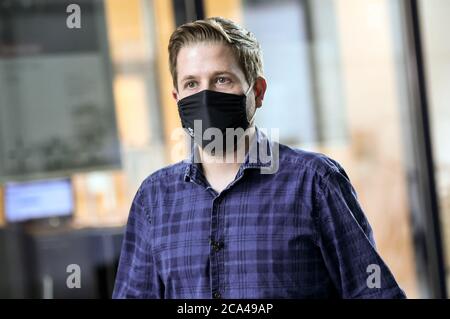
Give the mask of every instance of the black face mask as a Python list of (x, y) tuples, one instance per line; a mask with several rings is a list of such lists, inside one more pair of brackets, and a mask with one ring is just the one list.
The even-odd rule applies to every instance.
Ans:
[[(187, 130), (190, 135), (202, 148), (212, 141), (204, 138), (204, 132), (209, 128), (218, 128), (222, 133), (223, 138), (222, 145), (226, 147), (226, 128), (230, 128), (234, 129), (241, 128), (245, 131), (249, 126), (253, 116), (249, 123), (246, 111), (246, 96), (252, 87), (250, 87), (246, 94), (240, 95), (226, 93), (208, 90), (204, 90), (184, 98), (178, 101), (178, 109), (181, 120), (182, 127)], [(197, 132), (194, 131), (194, 120), (201, 120), (201, 129)], [(212, 139), (217, 138), (213, 135)], [(236, 137), (234, 143), (236, 144)]]

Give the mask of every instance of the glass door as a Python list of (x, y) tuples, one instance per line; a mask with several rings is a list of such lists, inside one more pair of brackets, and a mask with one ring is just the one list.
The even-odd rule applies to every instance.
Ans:
[(446, 276), (447, 288), (450, 284), (450, 139), (450, 42), (445, 30), (449, 30), (450, 26), (450, 2), (445, 0), (419, 1), (421, 33), (423, 41), (424, 65), (430, 118), (431, 140), (434, 157), (434, 168), (440, 217), (440, 227), (442, 231), (444, 269)]

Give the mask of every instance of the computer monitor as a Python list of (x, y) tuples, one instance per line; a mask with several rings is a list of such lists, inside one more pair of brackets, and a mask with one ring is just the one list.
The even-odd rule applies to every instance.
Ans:
[(62, 179), (42, 180), (38, 181), (6, 183), (4, 190), (5, 214), (5, 218), (8, 223), (18, 222), (55, 217), (68, 217), (72, 216), (74, 209), (74, 201), (72, 188), (72, 184), (69, 178)]

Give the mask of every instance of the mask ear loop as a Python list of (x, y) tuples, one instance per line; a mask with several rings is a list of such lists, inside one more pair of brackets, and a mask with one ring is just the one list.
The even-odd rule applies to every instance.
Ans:
[(248, 94), (249, 94), (253, 87), (254, 83), (252, 83), (249, 88), (245, 94), (246, 97)]
[[(245, 96), (247, 96), (253, 88), (254, 84), (254, 81), (250, 86), (249, 88), (245, 94)], [(253, 115), (249, 121), (248, 119), (248, 123), (251, 124), (252, 124), (253, 121), (255, 117), (256, 113), (256, 109), (255, 107), (255, 111)]]

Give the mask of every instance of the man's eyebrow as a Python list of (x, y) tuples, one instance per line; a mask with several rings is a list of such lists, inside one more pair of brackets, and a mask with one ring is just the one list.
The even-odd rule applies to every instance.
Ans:
[(184, 76), (181, 80), (181, 82), (192, 79), (193, 79), (197, 78), (193, 75), (188, 75)]
[(223, 70), (224, 71), (216, 71), (212, 74), (215, 76), (221, 74), (225, 74), (230, 75), (237, 78), (237, 75), (232, 72)]
[[(232, 76), (236, 78), (238, 78), (236, 74), (232, 72), (224, 70), (220, 70), (212, 73), (212, 76), (216, 76), (222, 74), (224, 74)], [(183, 82), (187, 80), (197, 79), (197, 76), (191, 75), (187, 75), (183, 77), (182, 78), (180, 81)]]

